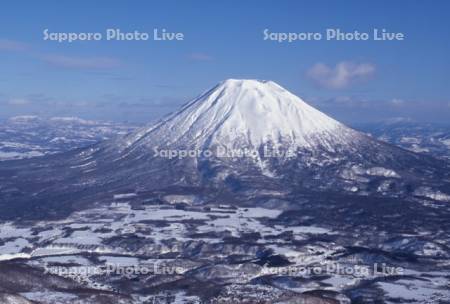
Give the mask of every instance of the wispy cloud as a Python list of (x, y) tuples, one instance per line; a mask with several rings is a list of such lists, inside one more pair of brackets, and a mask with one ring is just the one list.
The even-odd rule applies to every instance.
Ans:
[(0, 39), (0, 50), (11, 51), (24, 51), (28, 49), (28, 45), (24, 43), (16, 41), (4, 39)]
[(307, 72), (308, 78), (318, 85), (325, 88), (332, 89), (341, 89), (346, 88), (353, 84), (362, 80), (365, 80), (374, 74), (375, 70), (375, 65), (368, 63), (356, 63), (349, 61), (338, 62), (333, 68), (323, 63), (318, 63), (311, 67)]
[[(417, 109), (429, 106), (429, 102), (425, 100), (408, 100), (401, 98), (393, 97), (395, 98), (369, 98), (364, 96), (350, 95), (343, 95), (341, 96), (336, 96), (332, 98), (314, 99), (314, 104), (319, 107), (328, 108), (336, 108), (352, 110), (353, 109), (363, 109), (369, 112), (374, 109), (379, 110), (404, 110), (406, 105), (410, 106), (411, 109)], [(433, 104), (437, 107), (443, 107), (442, 103), (438, 101), (434, 101)]]
[(33, 104), (45, 106), (50, 105), (54, 102), (53, 98), (42, 93), (32, 93), (34, 94), (30, 94), (19, 96), (9, 96), (1, 95), (0, 93), (0, 103), (3, 103), (9, 105), (16, 106), (33, 105)]
[(53, 66), (65, 68), (76, 69), (110, 69), (118, 67), (122, 64), (118, 59), (114, 58), (106, 57), (78, 57), (62, 55), (46, 55), (41, 57), (43, 61)]
[(361, 122), (385, 119), (389, 117), (410, 117), (422, 121), (437, 122), (446, 121), (450, 114), (450, 108), (445, 100), (413, 99), (401, 98), (397, 97), (391, 98), (374, 98), (366, 96), (338, 96), (331, 98), (315, 98), (312, 103), (321, 110), (339, 119)]
[(390, 100), (390, 104), (394, 106), (403, 106), (405, 104), (405, 100), (398, 98), (394, 98)]
[(12, 98), (7, 101), (8, 106), (9, 105), (18, 106), (28, 105), (30, 104), (30, 100), (23, 98)]
[(105, 56), (91, 57), (72, 56), (60, 54), (45, 54), (47, 53), (40, 54), (33, 50), (31, 46), (25, 43), (17, 41), (5, 39), (0, 39), (0, 51), (11, 51), (22, 52), (27, 55), (53, 66), (62, 68), (75, 69), (98, 70), (102, 70), (113, 69), (121, 66), (123, 64), (119, 59)]
[(195, 61), (212, 61), (214, 58), (210, 55), (205, 53), (197, 52), (193, 52), (195, 53), (190, 53), (188, 56), (189, 59)]

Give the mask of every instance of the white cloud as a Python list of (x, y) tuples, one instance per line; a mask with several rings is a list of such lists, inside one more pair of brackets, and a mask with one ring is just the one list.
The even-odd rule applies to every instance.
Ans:
[(331, 89), (342, 89), (362, 80), (364, 80), (374, 74), (375, 70), (375, 65), (368, 63), (357, 63), (346, 61), (338, 62), (334, 68), (322, 63), (317, 63), (308, 70), (307, 75), (310, 79), (320, 86)]
[(14, 105), (18, 106), (31, 104), (29, 103), (31, 102), (27, 99), (21, 98), (11, 98), (13, 99), (9, 99), (8, 102), (9, 105)]
[(390, 100), (390, 103), (395, 106), (401, 106), (406, 102), (402, 99), (396, 98), (394, 98)]
[(116, 58), (102, 56), (94, 57), (84, 57), (53, 54), (42, 54), (40, 55), (32, 52), (32, 47), (28, 44), (16, 41), (4, 39), (0, 39), (0, 51), (10, 51), (23, 52), (39, 60), (46, 62), (46, 63), (57, 67), (79, 69), (110, 69), (118, 67), (122, 65), (121, 61)]

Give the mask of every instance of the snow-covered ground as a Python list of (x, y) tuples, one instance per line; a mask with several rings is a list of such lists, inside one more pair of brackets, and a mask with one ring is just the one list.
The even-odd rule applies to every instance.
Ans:
[[(115, 291), (115, 286), (105, 282), (105, 272), (90, 272), (105, 267), (139, 267), (156, 271), (156, 267), (177, 267), (179, 275), (191, 272), (201, 280), (210, 276), (238, 284), (246, 284), (257, 277), (274, 276), (273, 286), (294, 292), (304, 292), (319, 289), (341, 293), (356, 286), (363, 280), (374, 280), (386, 274), (375, 274), (372, 270), (358, 271), (358, 267), (369, 266), (349, 263), (349, 259), (335, 259), (345, 248), (332, 242), (308, 242), (316, 237), (339, 237), (340, 232), (316, 225), (304, 225), (288, 226), (272, 222), (280, 216), (282, 211), (257, 207), (247, 208), (224, 205), (206, 208), (193, 206), (177, 209), (175, 204), (146, 205), (135, 209), (130, 202), (135, 196), (124, 195), (109, 205), (77, 212), (63, 220), (38, 222), (28, 227), (19, 226), (12, 222), (3, 223), (0, 229), (0, 238), (6, 242), (0, 247), (0, 261), (21, 258), (29, 265), (70, 279), (98, 290)], [(224, 265), (220, 264), (211, 269), (199, 267), (201, 263), (175, 258), (162, 258), (161, 255), (179, 253), (184, 246), (223, 246), (223, 237), (233, 237), (241, 240), (234, 246), (245, 246), (246, 242), (256, 246), (269, 250), (273, 255), (284, 257), (289, 264), (270, 267), (253, 264)], [(418, 303), (427, 299), (444, 299), (450, 295), (444, 288), (446, 280), (444, 273), (429, 273), (424, 277), (419, 271), (404, 269), (405, 279), (378, 281), (374, 286), (385, 293), (388, 302), (402, 300)], [(411, 235), (384, 244), (383, 250), (413, 250), (417, 255), (435, 257), (443, 256), (430, 244), (416, 243)], [(46, 291), (20, 294), (31, 300), (45, 297)], [(210, 259), (226, 259), (227, 252), (211, 253), (206, 256)], [(71, 298), (71, 294), (53, 293), (51, 298), (60, 301)], [(120, 245), (117, 240), (126, 241), (128, 237), (134, 240), (128, 246)], [(295, 279), (300, 276), (308, 282), (303, 284), (296, 283)], [(246, 238), (255, 233), (259, 235), (257, 239)], [(180, 301), (190, 297), (179, 293)], [(287, 233), (293, 235), (288, 239), (280, 236)], [(139, 242), (147, 245), (134, 249)], [(349, 299), (341, 294), (343, 304)], [(398, 279), (398, 273), (393, 273), (389, 274)], [(144, 295), (135, 294), (136, 299)], [(58, 273), (62, 268), (67, 271)], [(319, 270), (321, 275), (314, 273)]]

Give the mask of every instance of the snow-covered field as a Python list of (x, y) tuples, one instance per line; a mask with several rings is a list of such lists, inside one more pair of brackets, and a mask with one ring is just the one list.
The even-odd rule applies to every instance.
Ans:
[[(253, 280), (267, 275), (280, 277), (273, 282), (275, 287), (296, 292), (305, 292), (319, 288), (342, 293), (358, 285), (363, 280), (375, 280), (386, 275), (370, 272), (345, 272), (349, 269), (355, 269), (359, 264), (349, 264), (348, 259), (340, 260), (335, 256), (345, 248), (333, 243), (319, 242), (300, 245), (311, 238), (323, 236), (338, 236), (339, 232), (315, 225), (305, 226), (284, 226), (279, 222), (273, 223), (282, 212), (274, 209), (233, 207), (226, 205), (208, 208), (189, 206), (178, 210), (174, 204), (146, 205), (135, 209), (127, 200), (135, 196), (119, 196), (118, 202), (78, 212), (63, 220), (37, 222), (31, 226), (21, 226), (11, 222), (3, 223), (0, 229), (0, 239), (5, 243), (0, 246), (0, 260), (11, 260), (19, 258), (32, 267), (68, 278), (93, 289), (114, 291), (116, 287), (108, 281), (108, 274), (89, 271), (103, 269), (107, 267), (138, 267), (157, 271), (155, 267), (177, 267), (178, 275), (190, 273), (201, 280), (211, 276), (235, 284), (246, 284)], [(237, 268), (225, 265), (211, 269), (200, 270), (204, 262), (190, 261), (179, 255), (193, 254), (187, 246), (223, 246), (223, 237), (235, 237), (237, 242), (235, 246), (247, 246), (246, 242), (253, 244), (246, 249), (252, 251), (257, 246), (270, 251), (272, 255), (285, 257), (287, 264), (272, 267), (244, 264)], [(416, 271), (405, 269), (405, 279), (380, 280), (374, 286), (386, 294), (386, 299), (392, 299), (392, 303), (401, 299), (418, 303), (427, 299), (443, 299), (450, 296), (450, 292), (442, 290), (446, 283), (445, 273), (427, 274), (426, 278)], [(31, 300), (47, 297), (46, 291), (20, 294)], [(231, 253), (211, 251), (204, 259), (222, 259)], [(53, 293), (49, 298), (63, 301), (74, 295), (61, 293)], [(402, 241), (387, 244), (386, 250), (394, 250), (409, 243)], [(300, 276), (310, 283), (300, 284), (294, 280)], [(289, 239), (280, 236), (287, 233), (293, 234)], [(136, 249), (135, 243), (147, 244)], [(124, 244), (128, 238), (134, 239), (132, 243)], [(163, 257), (171, 254), (177, 254), (171, 258)], [(320, 269), (322, 277), (314, 273)], [(347, 298), (343, 297), (341, 303), (347, 303)], [(137, 293), (136, 299), (144, 296)], [(391, 276), (399, 278), (397, 272)], [(422, 279), (410, 279), (415, 276)]]

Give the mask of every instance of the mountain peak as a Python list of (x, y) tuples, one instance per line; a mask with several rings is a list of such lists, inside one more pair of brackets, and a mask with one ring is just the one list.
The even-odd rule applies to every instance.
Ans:
[(228, 79), (221, 82), (215, 86), (216, 90), (228, 90), (232, 91), (236, 90), (241, 91), (255, 91), (274, 90), (282, 88), (273, 81), (254, 79)]
[(219, 83), (226, 86), (249, 86), (247, 87), (262, 85), (269, 83), (273, 83), (272, 81), (256, 79), (237, 79), (231, 78), (229, 79), (223, 80), (223, 81)]
[(345, 126), (304, 102), (304, 101), (272, 81), (245, 79), (228, 79), (220, 83), (210, 90), (188, 103), (178, 111), (156, 124), (141, 130), (127, 139), (126, 147), (138, 142), (161, 146), (186, 146), (204, 149), (213, 146), (224, 146), (228, 148), (258, 148), (267, 144), (292, 148), (310, 148), (318, 146), (325, 146), (331, 149), (337, 144), (342, 145), (349, 141), (349, 137), (353, 136), (358, 133)]

